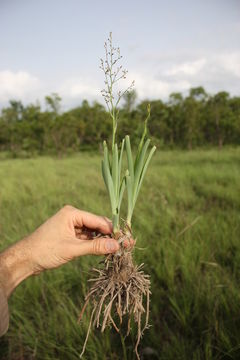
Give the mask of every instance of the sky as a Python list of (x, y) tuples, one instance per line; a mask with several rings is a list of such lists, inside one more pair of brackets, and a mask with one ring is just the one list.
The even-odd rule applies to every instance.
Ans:
[(129, 70), (128, 77), (122, 85), (124, 89), (133, 79), (139, 100), (148, 99), (159, 99), (166, 100), (171, 92), (181, 92), (186, 95), (190, 87), (204, 86), (209, 94), (224, 90), (233, 95), (240, 95), (240, 0), (130, 0), (115, 1), (111, 0), (40, 0), (0, 0), (0, 108), (5, 107), (10, 99), (22, 100), (24, 104), (35, 103), (37, 99), (43, 104), (45, 96), (57, 91), (62, 98), (62, 107), (67, 109), (81, 104), (83, 99), (103, 102), (100, 91), (104, 86), (104, 75), (100, 69), (100, 58), (104, 56), (104, 43), (110, 31), (113, 33), (113, 43), (121, 49), (123, 66)]

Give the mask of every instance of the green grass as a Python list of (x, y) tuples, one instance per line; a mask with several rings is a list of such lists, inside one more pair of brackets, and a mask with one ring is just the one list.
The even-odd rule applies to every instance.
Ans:
[[(145, 271), (151, 275), (152, 285), (151, 312), (151, 329), (145, 333), (140, 349), (145, 354), (143, 359), (197, 359), (240, 359), (240, 353), (240, 161), (240, 149), (229, 149), (224, 151), (162, 152), (158, 151), (151, 164), (138, 200), (133, 224), (137, 243), (135, 254), (136, 261), (145, 263)], [(81, 326), (76, 323), (87, 289), (87, 281), (91, 265), (97, 265), (99, 258), (88, 255), (60, 268), (29, 279), (17, 288), (10, 300), (11, 321), (9, 331), (0, 341), (0, 359), (37, 359), (41, 360), (54, 359), (79, 359), (88, 324), (86, 316)], [(2, 249), (29, 233), (66, 203), (86, 210), (109, 216), (110, 208), (100, 171), (100, 156), (85, 153), (62, 159), (45, 158), (4, 160), (0, 161), (0, 244)], [(97, 332), (91, 333), (84, 359), (99, 360), (136, 359), (133, 350), (135, 329), (123, 346), (120, 338), (113, 329), (104, 334)]]

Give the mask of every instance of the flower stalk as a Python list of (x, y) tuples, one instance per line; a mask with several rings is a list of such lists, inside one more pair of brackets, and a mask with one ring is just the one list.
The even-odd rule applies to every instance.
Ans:
[[(148, 154), (148, 150), (150, 143), (150, 139), (146, 139), (147, 131), (147, 124), (150, 117), (150, 104), (147, 109), (147, 117), (145, 121), (143, 133), (138, 147), (136, 156), (134, 160), (130, 138), (129, 134), (121, 141), (120, 152), (116, 139), (116, 135), (119, 116), (119, 112), (118, 105), (123, 96), (132, 89), (134, 85), (134, 81), (123, 91), (115, 91), (116, 84), (121, 80), (126, 78), (128, 71), (119, 66), (119, 62), (122, 58), (119, 47), (115, 48), (112, 42), (112, 34), (111, 32), (107, 41), (104, 45), (105, 51), (105, 60), (101, 59), (100, 67), (103, 71), (105, 76), (105, 87), (101, 92), (107, 105), (108, 111), (112, 119), (112, 137), (111, 152), (105, 140), (103, 144), (104, 156), (102, 163), (102, 173), (106, 188), (107, 188), (110, 200), (112, 214), (113, 230), (115, 236), (120, 230), (120, 210), (125, 188), (127, 189), (127, 216), (126, 223), (129, 230), (131, 231), (132, 219), (133, 214), (136, 203), (143, 180), (151, 159), (157, 147), (153, 146)], [(126, 149), (127, 160), (128, 168), (122, 178), (122, 160), (124, 149)]]

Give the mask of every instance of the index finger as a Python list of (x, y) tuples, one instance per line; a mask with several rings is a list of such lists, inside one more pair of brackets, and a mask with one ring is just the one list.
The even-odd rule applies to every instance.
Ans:
[(92, 230), (96, 230), (104, 234), (111, 234), (113, 229), (112, 227), (112, 223), (107, 217), (101, 216), (84, 211), (76, 209), (74, 220), (74, 226), (84, 227), (82, 226), (84, 226)]

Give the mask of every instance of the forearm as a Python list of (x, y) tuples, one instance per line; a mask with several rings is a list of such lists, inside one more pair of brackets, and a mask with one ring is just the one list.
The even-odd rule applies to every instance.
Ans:
[(31, 250), (28, 238), (25, 238), (3, 251), (0, 255), (0, 286), (4, 292), (6, 297), (8, 298), (16, 287), (25, 279), (33, 274), (31, 260)]

